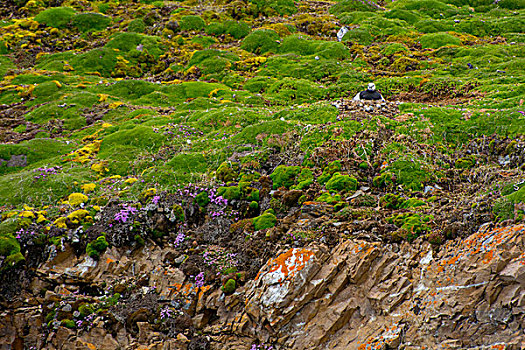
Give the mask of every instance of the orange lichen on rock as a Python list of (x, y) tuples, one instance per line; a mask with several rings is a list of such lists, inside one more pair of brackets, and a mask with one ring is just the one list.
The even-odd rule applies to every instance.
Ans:
[[(296, 248), (291, 248), (286, 252), (280, 255), (274, 259), (269, 261), (267, 265), (269, 267), (267, 273), (268, 274), (276, 273), (281, 275), (280, 276), (277, 281), (282, 283), (285, 279), (293, 277), (297, 273), (303, 269), (314, 254), (314, 252), (304, 248), (300, 249)], [(259, 275), (255, 278), (258, 279)]]

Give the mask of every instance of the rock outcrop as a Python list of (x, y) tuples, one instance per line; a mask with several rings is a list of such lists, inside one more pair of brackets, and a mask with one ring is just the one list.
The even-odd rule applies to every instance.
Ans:
[[(521, 349), (525, 338), (525, 225), (492, 228), (487, 224), (466, 239), (451, 241), (437, 248), (426, 242), (415, 244), (387, 244), (346, 238), (331, 250), (324, 244), (314, 243), (302, 248), (292, 248), (279, 252), (263, 266), (256, 278), (229, 295), (219, 289), (189, 281), (179, 269), (166, 263), (174, 252), (169, 249), (144, 249), (131, 256), (114, 248), (106, 252), (97, 262), (88, 257), (74, 258), (73, 252), (67, 249), (40, 267), (37, 275), (19, 298), (3, 305), (0, 341), (6, 348), (21, 349), (46, 344), (47, 349), (114, 349), (118, 348), (187, 349), (191, 344), (188, 333), (198, 330), (206, 337), (198, 338), (202, 346), (188, 348), (233, 349), (249, 349), (252, 344), (271, 344), (277, 349), (465, 349)], [(49, 313), (66, 314), (79, 310), (79, 304), (106, 302), (106, 311), (94, 315), (88, 327), (77, 330), (68, 329), (64, 322), (49, 320)], [(99, 297), (81, 295), (96, 282), (123, 292), (129, 285), (141, 285), (140, 292), (124, 301), (112, 304), (102, 290)], [(181, 315), (171, 315), (171, 333), (160, 332), (153, 315), (156, 309), (177, 304)], [(52, 323), (44, 335), (39, 331), (48, 320)]]

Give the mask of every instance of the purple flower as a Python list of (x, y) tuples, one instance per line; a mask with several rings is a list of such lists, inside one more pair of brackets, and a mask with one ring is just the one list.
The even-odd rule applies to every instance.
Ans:
[(201, 272), (195, 277), (195, 285), (198, 289), (199, 288), (204, 286), (204, 274), (205, 273)]

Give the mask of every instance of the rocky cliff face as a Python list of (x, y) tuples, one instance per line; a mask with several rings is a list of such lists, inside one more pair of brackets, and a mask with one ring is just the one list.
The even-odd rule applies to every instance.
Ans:
[[(256, 277), (231, 294), (187, 277), (182, 270), (169, 263), (178, 258), (174, 250), (148, 246), (133, 253), (115, 248), (108, 250), (96, 261), (85, 255), (77, 257), (68, 245), (53, 258), (39, 266), (34, 276), (27, 276), (20, 294), (2, 305), (0, 336), (2, 348), (24, 349), (33, 346), (54, 349), (243, 349), (272, 347), (281, 349), (521, 349), (525, 338), (525, 225), (492, 228), (486, 224), (466, 239), (450, 241), (437, 249), (426, 242), (415, 244), (381, 243), (352, 238), (344, 239), (331, 248), (324, 244), (312, 243), (304, 247), (280, 250), (262, 266)], [(71, 330), (65, 320), (94, 309), (99, 312), (90, 314), (79, 329)], [(103, 286), (126, 295), (120, 301), (103, 292)], [(131, 284), (137, 288), (126, 294)]]

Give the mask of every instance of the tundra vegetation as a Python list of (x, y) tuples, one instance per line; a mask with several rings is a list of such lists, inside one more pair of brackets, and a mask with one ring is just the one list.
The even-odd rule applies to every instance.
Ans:
[[(193, 0), (167, 1), (7, 0), (0, 7), (0, 281), (0, 300), (14, 299), (30, 275), (41, 264), (69, 246), (78, 256), (100, 261), (112, 249), (137, 251), (149, 246), (176, 248), (182, 258), (177, 263), (190, 281), (217, 289), (228, 295), (255, 277), (260, 267), (282, 248), (303, 247), (315, 239), (333, 245), (363, 230), (380, 243), (428, 241), (437, 246), (470, 235), (483, 223), (507, 224), (523, 222), (525, 214), (525, 43), (523, 0), (415, 0), (375, 1), (348, 0), (323, 2), (280, 0), (197, 1)], [(88, 294), (107, 290), (106, 296), (75, 306), (75, 315), (58, 311), (59, 302), (43, 315), (42, 332), (62, 326), (83, 331), (95, 315), (104, 315), (143, 286), (137, 282), (124, 288), (95, 281)], [(370, 81), (397, 110), (377, 113), (345, 113), (338, 105), (366, 87)], [(296, 228), (293, 216), (314, 206), (326, 218)], [(149, 319), (156, 331), (168, 332), (163, 322), (169, 312), (159, 307)], [(339, 42), (335, 34), (343, 24), (350, 29)], [(352, 223), (353, 231), (340, 229), (342, 223)]]

